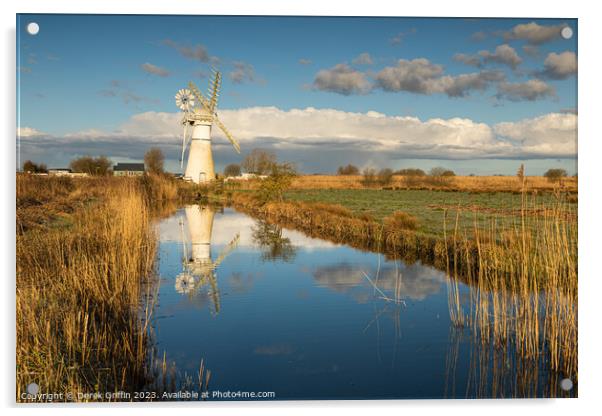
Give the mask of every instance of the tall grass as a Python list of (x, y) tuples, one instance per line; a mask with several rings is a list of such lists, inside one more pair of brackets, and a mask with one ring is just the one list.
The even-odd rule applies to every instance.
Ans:
[[(557, 202), (553, 206), (535, 207), (536, 203), (524, 194), (522, 213), (511, 226), (501, 226), (494, 220), (486, 230), (475, 228), (476, 253), (453, 249), (456, 256), (476, 256), (476, 267), (466, 270), (463, 276), (469, 287), (469, 305), (464, 305), (460, 300), (457, 280), (452, 280), (449, 295), (450, 316), (457, 326), (469, 326), (481, 343), (491, 345), (497, 348), (509, 348), (522, 359), (541, 364), (542, 368), (559, 373), (576, 381), (578, 376), (577, 361), (577, 224), (575, 216), (567, 216), (566, 212), (571, 209), (558, 194)], [(526, 215), (529, 208), (539, 209), (543, 214), (536, 216)], [(459, 270), (450, 265), (450, 274), (458, 276)], [(452, 244), (464, 238), (456, 234), (452, 240)]]
[[(48, 194), (48, 201), (73, 198), (73, 192), (95, 196), (89, 204), (72, 208), (67, 225), (57, 226), (52, 222), (43, 227), (30, 227), (17, 235), (16, 249), (17, 259), (16, 299), (17, 333), (16, 357), (17, 365), (17, 401), (28, 384), (34, 382), (40, 386), (40, 391), (57, 393), (101, 391), (132, 391), (144, 383), (146, 375), (148, 309), (141, 305), (143, 282), (152, 274), (157, 239), (151, 226), (148, 201), (137, 181), (125, 179), (79, 180), (69, 192), (65, 192), (65, 185), (52, 178), (33, 179), (20, 175), (17, 179), (17, 201)], [(41, 210), (45, 201), (38, 201)]]

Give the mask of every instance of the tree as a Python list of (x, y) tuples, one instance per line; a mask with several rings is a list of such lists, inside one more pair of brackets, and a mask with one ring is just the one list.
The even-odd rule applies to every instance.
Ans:
[(246, 172), (255, 174), (262, 175), (268, 174), (271, 170), (272, 165), (276, 164), (276, 155), (272, 152), (262, 149), (253, 149), (244, 159), (242, 163), (242, 167)]
[(261, 181), (259, 188), (257, 191), (257, 197), (262, 204), (272, 201), (283, 201), (284, 192), (289, 188), (292, 181), (297, 175), (297, 173), (293, 165), (285, 162), (286, 163), (273, 163), (270, 168), (269, 176)]
[(362, 182), (363, 185), (367, 186), (371, 186), (375, 184), (377, 180), (376, 181), (377, 174), (376, 170), (372, 168), (366, 168), (362, 173), (363, 177)]
[(241, 169), (240, 165), (236, 164), (228, 164), (224, 169), (224, 176), (229, 177), (236, 176), (240, 176), (241, 174)]
[(45, 164), (37, 164), (31, 161), (32, 160), (28, 160), (23, 163), (23, 170), (24, 172), (33, 173), (46, 173), (48, 172), (47, 168)]
[(391, 183), (393, 178), (393, 172), (392, 170), (388, 168), (384, 168), (379, 171), (377, 175), (377, 179), (379, 184), (382, 185), (387, 185)]
[(434, 167), (429, 171), (429, 175), (435, 177), (450, 177), (455, 176), (455, 172), (451, 170), (441, 167)]
[(550, 182), (557, 182), (568, 175), (566, 170), (557, 168), (558, 169), (550, 169), (545, 172), (544, 175)]
[(395, 172), (395, 174), (405, 176), (425, 176), (426, 174), (422, 169), (410, 168), (404, 168), (406, 169), (401, 169)]
[(144, 158), (145, 167), (148, 172), (159, 175), (164, 173), (164, 161), (165, 157), (161, 149), (156, 147), (152, 147), (145, 153)]
[(112, 163), (107, 157), (103, 156), (96, 158), (89, 156), (83, 156), (75, 159), (70, 162), (70, 167), (73, 172), (82, 173), (86, 173), (90, 175), (94, 175), (103, 176), (108, 174)]
[(337, 171), (338, 176), (339, 175), (358, 175), (359, 173), (359, 169), (355, 166), (351, 164), (349, 164), (345, 166), (340, 166)]

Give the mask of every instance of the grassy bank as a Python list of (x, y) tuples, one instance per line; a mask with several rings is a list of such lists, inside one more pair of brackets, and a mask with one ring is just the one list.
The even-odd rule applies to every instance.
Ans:
[[(16, 300), (17, 340), (16, 351), (17, 373), (17, 401), (28, 384), (34, 382), (40, 386), (40, 393), (136, 391), (148, 381), (147, 364), (149, 343), (147, 329), (149, 306), (142, 304), (144, 291), (149, 290), (155, 259), (156, 239), (151, 220), (157, 205), (151, 202), (158, 198), (177, 198), (177, 189), (171, 181), (163, 181), (159, 178), (83, 178), (79, 179), (17, 175), (17, 181)], [(151, 187), (144, 181), (154, 181)]]
[[(385, 185), (366, 185), (362, 175), (299, 175), (292, 181), (291, 190), (348, 190), (371, 189), (415, 190), (433, 190), (473, 192), (510, 192), (520, 194), (524, 190), (529, 193), (538, 192), (552, 192), (560, 186), (567, 192), (577, 193), (578, 182), (576, 177), (563, 178), (561, 182), (549, 181), (546, 177), (536, 176), (527, 176), (524, 184), (515, 176), (462, 176), (446, 177), (410, 176), (394, 175), (389, 183)], [(257, 189), (258, 181), (250, 181), (233, 181), (232, 186), (242, 189)]]
[[(307, 190), (291, 190), (286, 193), (286, 199), (293, 201), (342, 205), (356, 215), (368, 215), (381, 222), (396, 211), (403, 211), (415, 217), (418, 222), (417, 232), (441, 238), (445, 232), (452, 233), (456, 224), (448, 222), (444, 229), (443, 214), (446, 210), (450, 216), (458, 216), (458, 225), (461, 230), (471, 232), (476, 227), (483, 229), (493, 220), (504, 222), (508, 227), (522, 215), (542, 215), (544, 208), (554, 206), (558, 200), (567, 201), (567, 193), (541, 193), (529, 196), (530, 204), (523, 208), (523, 195), (509, 192), (481, 192), (477, 193), (460, 191), (455, 192), (443, 191), (413, 190), (347, 189), (324, 190), (320, 189)], [(566, 216), (576, 216), (577, 203), (567, 202), (563, 207)]]

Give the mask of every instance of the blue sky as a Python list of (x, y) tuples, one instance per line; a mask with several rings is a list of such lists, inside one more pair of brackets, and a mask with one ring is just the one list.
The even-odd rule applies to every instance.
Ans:
[[(455, 167), (460, 173), (513, 173), (518, 165), (507, 161), (530, 161), (536, 174), (550, 164), (575, 172), (577, 22), (570, 19), (475, 19), (262, 17), (209, 16), (19, 15), (17, 19), (18, 111), (21, 161), (29, 158), (52, 165), (66, 165), (71, 158), (84, 154), (104, 153), (115, 161), (139, 160), (150, 145), (159, 145), (166, 153), (170, 170), (179, 170), (178, 123), (156, 125), (159, 117), (178, 117), (172, 96), (192, 79), (204, 90), (207, 84), (206, 75), (212, 65), (225, 74), (219, 108), (225, 122), (246, 152), (255, 147), (269, 148), (297, 163), (303, 171), (330, 172), (346, 160), (362, 165), (416, 166), (426, 168), (439, 165)], [(345, 118), (372, 112), (384, 118), (372, 127), (369, 119), (357, 136), (346, 130)], [(217, 167), (240, 160), (217, 133), (215, 137)], [(432, 119), (443, 119), (446, 130), (427, 137), (433, 125)], [(38, 23), (41, 31), (33, 37), (24, 29), (31, 20)], [(281, 125), (266, 116), (265, 108), (276, 107)], [(573, 36), (568, 40), (557, 34), (564, 25), (572, 28)], [(300, 118), (290, 110), (318, 109)], [(326, 121), (329, 116), (341, 119), (341, 127)], [(469, 120), (472, 124), (459, 126), (455, 119)], [(466, 142), (462, 140), (480, 130), (480, 135)], [(327, 128), (315, 130), (325, 119)], [(321, 112), (326, 109), (336, 110), (335, 115)], [(323, 158), (324, 154), (337, 154), (336, 158)], [(249, 118), (251, 107), (258, 116)], [(420, 119), (419, 127), (410, 118)], [(381, 135), (386, 128), (390, 136)]]

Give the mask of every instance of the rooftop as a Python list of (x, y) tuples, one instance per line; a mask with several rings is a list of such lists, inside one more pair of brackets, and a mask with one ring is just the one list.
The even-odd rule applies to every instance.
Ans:
[(144, 171), (145, 167), (144, 163), (117, 163), (113, 168), (114, 171)]

